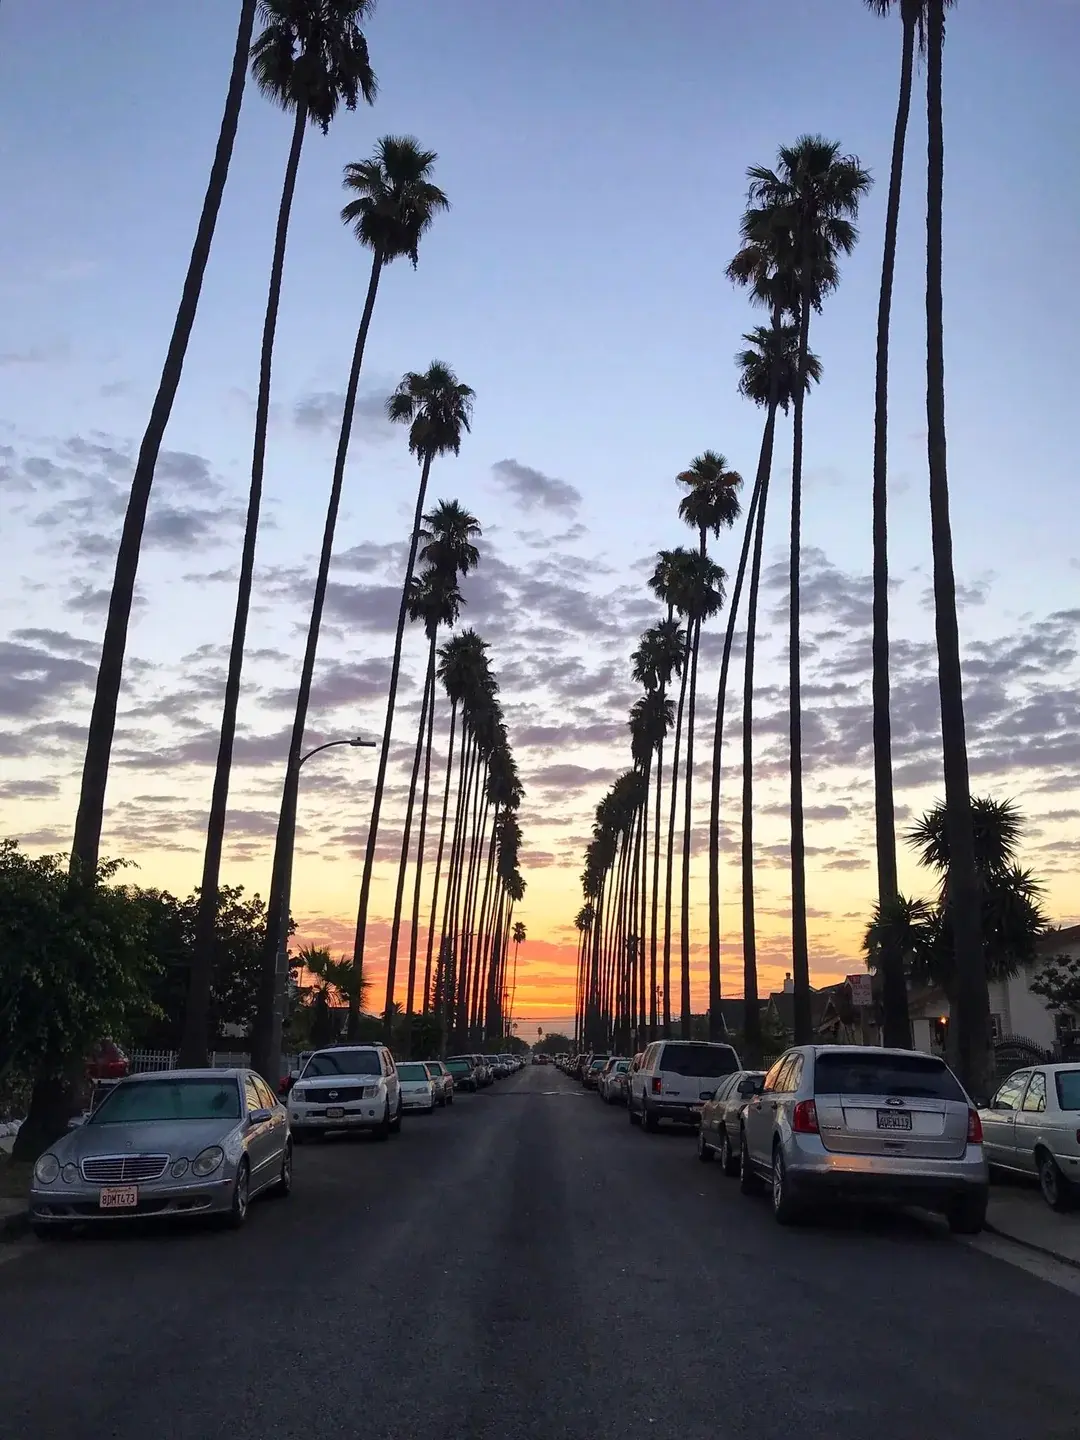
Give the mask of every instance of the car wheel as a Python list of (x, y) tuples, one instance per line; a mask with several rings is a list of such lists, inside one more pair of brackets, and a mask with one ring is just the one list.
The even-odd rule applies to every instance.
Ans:
[(291, 1194), (293, 1173), (293, 1147), (291, 1139), (287, 1139), (282, 1159), (281, 1169), (278, 1181), (270, 1192), (278, 1198), (286, 1198)]
[(655, 1133), (659, 1128), (659, 1118), (649, 1110), (647, 1103), (643, 1103), (642, 1118), (642, 1124), (644, 1129), (651, 1133)]
[(250, 1195), (249, 1169), (247, 1159), (243, 1158), (240, 1162), (233, 1188), (231, 1204), (226, 1219), (227, 1226), (232, 1229), (240, 1229), (247, 1219)]
[(724, 1133), (721, 1143), (720, 1160), (724, 1175), (728, 1177), (733, 1177), (739, 1173), (739, 1158), (732, 1150), (729, 1136), (725, 1127)]
[(634, 1109), (631, 1101), (628, 1098), (627, 1105), (629, 1122), (631, 1126), (641, 1125), (641, 1117)]
[(973, 1235), (981, 1232), (985, 1224), (988, 1196), (984, 1190), (968, 1196), (957, 1197), (949, 1201), (945, 1211), (946, 1219), (951, 1233), (963, 1235)]
[(700, 1128), (698, 1134), (697, 1152), (699, 1160), (703, 1162), (712, 1162), (715, 1158), (715, 1153), (712, 1147), (708, 1145), (705, 1138), (704, 1129)]
[(744, 1195), (753, 1195), (759, 1192), (760, 1181), (753, 1167), (745, 1136), (745, 1132), (741, 1132), (740, 1139), (739, 1169), (740, 1189)]
[(794, 1198), (791, 1185), (787, 1175), (781, 1147), (774, 1144), (772, 1171), (772, 1202), (774, 1218), (782, 1225), (788, 1225), (796, 1222), (801, 1216), (802, 1208)]
[(389, 1124), (389, 1133), (396, 1135), (401, 1133), (403, 1113), (403, 1102), (399, 1096), (398, 1106), (396, 1116)]
[(1073, 1195), (1069, 1182), (1062, 1173), (1052, 1156), (1046, 1151), (1040, 1151), (1038, 1155), (1038, 1174), (1040, 1186), (1044, 1200), (1054, 1211), (1063, 1212), (1073, 1208)]
[(390, 1102), (387, 1099), (385, 1113), (382, 1119), (373, 1131), (374, 1138), (379, 1141), (387, 1141), (391, 1132)]

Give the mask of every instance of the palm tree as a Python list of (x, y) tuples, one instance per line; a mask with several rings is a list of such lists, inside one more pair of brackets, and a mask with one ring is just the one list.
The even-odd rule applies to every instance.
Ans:
[[(903, 171), (916, 47), (925, 48), (926, 0), (865, 0), (870, 10), (882, 17), (899, 7), (902, 27), (900, 88), (894, 129), (877, 324), (873, 477), (873, 622), (872, 667), (876, 842), (879, 907), (885, 907), (898, 890), (891, 741), (887, 505), (887, 436), (890, 321)], [(902, 957), (883, 954), (881, 966), (884, 1044), (906, 1048), (911, 1043)]]
[[(663, 983), (662, 987), (664, 998), (662, 1024), (664, 1037), (669, 1039), (671, 1026), (670, 999), (671, 930), (673, 873), (680, 753), (686, 692), (689, 675), (689, 657), (693, 628), (689, 623), (684, 633), (685, 637), (679, 670), (681, 681), (676, 712), (675, 735), (671, 768), (669, 821), (667, 846), (664, 912)], [(692, 588), (688, 575), (697, 558), (696, 553), (682, 546), (672, 550), (660, 551), (648, 584), (653, 593), (667, 606), (669, 622), (686, 601)]]
[[(419, 460), (420, 478), (400, 605), (388, 688), (387, 707), (360, 890), (354, 952), (359, 962), (364, 955), (370, 891), (390, 746), (411, 582), (421, 535), (424, 506), (431, 466), (436, 456), (448, 453), (459, 454), (462, 434), (470, 430), (474, 391), (460, 381), (445, 362), (433, 361), (426, 372), (407, 372), (387, 402), (387, 416), (393, 422), (409, 425), (409, 451)], [(386, 1011), (388, 1027), (393, 993), (391, 988), (387, 994)]]
[(942, 284), (942, 228), (944, 148), (942, 106), (942, 68), (945, 0), (927, 0), (928, 189), (927, 208), (927, 278), (926, 282), (928, 455), (936, 633), (945, 797), (951, 855), (951, 915), (957, 971), (956, 1038), (959, 1074), (971, 1094), (988, 1094), (990, 1078), (990, 1006), (979, 921), (978, 883), (971, 826), (971, 806), (951, 531), (945, 412)]
[[(710, 531), (718, 538), (721, 528), (731, 529), (741, 510), (737, 493), (743, 482), (740, 473), (729, 469), (726, 457), (707, 450), (676, 478), (691, 488), (679, 505), (680, 519), (699, 531), (701, 559), (706, 557), (707, 536)], [(691, 671), (689, 690), (683, 856), (682, 861), (682, 941), (685, 958), (684, 968), (688, 983), (690, 860), (692, 824), (692, 787), (698, 655), (703, 617), (699, 617), (695, 626), (691, 649)], [(709, 983), (709, 1013), (720, 1015), (721, 996), (719, 958), (717, 953), (715, 970), (710, 956)], [(685, 1013), (684, 1026), (689, 1036), (689, 993), (683, 997)]]
[(364, 351), (383, 267), (406, 255), (416, 269), (419, 244), (439, 212), (450, 208), (446, 195), (431, 181), (436, 152), (422, 150), (415, 138), (386, 136), (379, 142), (371, 159), (344, 167), (344, 187), (354, 195), (341, 212), (342, 221), (352, 227), (358, 240), (372, 255), (370, 277), (350, 367), (299, 686), (275, 844), (258, 1011), (252, 1039), (253, 1062), (267, 1074), (277, 1071), (282, 993), (279, 959), (284, 921), (283, 900), (288, 891), (295, 831), (299, 766), (338, 513)]
[(512, 1024), (514, 1002), (516, 995), (516, 988), (519, 947), (527, 940), (527, 930), (524, 922), (518, 921), (513, 926), (511, 933), (511, 939), (514, 946), (513, 968), (511, 977), (507, 1009), (507, 1022)]
[[(723, 646), (713, 739), (709, 836), (709, 973), (710, 977), (709, 1038), (715, 1042), (724, 1038), (724, 1023), (720, 1003), (720, 922), (719, 845), (723, 737), (728, 675), (743, 584), (761, 494), (768, 482), (777, 407), (787, 413), (798, 379), (798, 326), (783, 323), (778, 330), (759, 326), (742, 336), (748, 347), (735, 357), (740, 369), (739, 392), (768, 410), (754, 488), (746, 517), (743, 538)], [(821, 370), (819, 359), (808, 351), (805, 378), (806, 388), (820, 380)]]
[[(770, 239), (778, 266), (790, 265), (799, 323), (799, 374), (805, 374), (811, 311), (821, 309), (823, 297), (838, 284), (837, 255), (851, 253), (859, 235), (853, 222), (872, 179), (854, 157), (840, 155), (838, 143), (808, 135), (779, 150), (777, 168), (751, 167), (749, 192), (751, 227)], [(794, 983), (794, 1037), (797, 1044), (809, 1043), (812, 1029), (806, 913), (805, 850), (803, 807), (800, 635), (800, 584), (804, 385), (795, 386), (790, 544), (789, 710), (790, 726), (790, 805), (792, 889), (792, 968)]]
[(242, 0), (229, 83), (217, 143), (181, 296), (159, 382), (137, 458), (118, 551), (88, 733), (71, 854), (71, 874), (91, 881), (97, 872), (105, 796), (128, 631), (145, 521), (157, 462), (182, 373), (228, 173), (245, 88), (248, 54), (255, 20), (256, 0)]
[(205, 1065), (207, 1056), (207, 1028), (213, 961), (214, 933), (232, 759), (261, 504), (270, 397), (272, 360), (290, 215), (306, 125), (314, 122), (326, 133), (341, 103), (354, 110), (361, 96), (371, 105), (377, 87), (360, 21), (371, 11), (375, 0), (260, 0), (260, 14), (267, 24), (252, 49), (252, 69), (261, 92), (294, 114), (293, 134), (280, 198), (262, 340), (249, 496), (220, 733), (193, 944), (192, 965), (180, 1058), (182, 1065)]

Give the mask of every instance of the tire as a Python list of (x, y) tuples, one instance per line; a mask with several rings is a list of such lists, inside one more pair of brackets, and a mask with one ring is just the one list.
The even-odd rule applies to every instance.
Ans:
[(974, 1235), (981, 1232), (985, 1224), (988, 1196), (986, 1192), (978, 1192), (972, 1195), (954, 1198), (947, 1205), (945, 1215), (950, 1231), (955, 1234), (964, 1235)]
[(1070, 1183), (1062, 1173), (1051, 1155), (1046, 1151), (1039, 1151), (1037, 1156), (1039, 1184), (1044, 1201), (1054, 1210), (1060, 1213), (1068, 1211), (1074, 1207), (1074, 1195)]
[(389, 1133), (395, 1135), (401, 1134), (403, 1114), (403, 1102), (399, 1096), (398, 1108), (395, 1119), (389, 1122)]
[(740, 1137), (739, 1176), (741, 1193), (745, 1195), (755, 1195), (759, 1193), (761, 1183), (751, 1163), (750, 1156), (746, 1141), (745, 1132), (741, 1130)]
[(383, 1118), (373, 1131), (374, 1138), (378, 1141), (387, 1141), (391, 1132), (390, 1105), (387, 1099), (385, 1114)]
[(699, 1161), (706, 1163), (712, 1162), (715, 1158), (715, 1150), (706, 1142), (703, 1127), (698, 1133), (697, 1153)]
[(779, 1144), (774, 1144), (771, 1195), (774, 1219), (781, 1225), (790, 1225), (795, 1223), (802, 1217), (803, 1209), (793, 1194), (791, 1184), (787, 1177), (782, 1150)]
[(293, 1175), (293, 1145), (291, 1138), (286, 1141), (286, 1145), (282, 1160), (282, 1167), (278, 1180), (272, 1188), (270, 1193), (278, 1198), (286, 1198), (291, 1194)]
[(730, 1179), (739, 1174), (739, 1157), (732, 1149), (729, 1136), (725, 1126), (720, 1152), (720, 1160), (724, 1175)]
[(647, 1103), (643, 1103), (642, 1118), (642, 1125), (644, 1130), (650, 1133), (656, 1133), (659, 1128), (659, 1118), (648, 1109)]
[(243, 1158), (240, 1163), (234, 1184), (230, 1208), (225, 1218), (227, 1228), (235, 1230), (240, 1229), (246, 1222), (250, 1203), (249, 1178), (249, 1168), (247, 1159)]

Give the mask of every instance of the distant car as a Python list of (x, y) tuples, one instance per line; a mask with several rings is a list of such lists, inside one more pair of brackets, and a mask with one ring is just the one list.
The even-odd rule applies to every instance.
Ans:
[(510, 1067), (506, 1060), (500, 1055), (493, 1055), (485, 1057), (495, 1079), (499, 1079), (506, 1078), (510, 1072)]
[(731, 1178), (739, 1172), (740, 1139), (742, 1114), (748, 1101), (761, 1090), (765, 1072), (756, 1070), (740, 1070), (722, 1080), (711, 1099), (703, 1104), (698, 1140), (698, 1156), (703, 1161), (710, 1161), (718, 1154), (725, 1174)]
[(582, 1083), (586, 1089), (597, 1089), (600, 1075), (611, 1057), (606, 1054), (593, 1054), (582, 1072)]
[(991, 1167), (1038, 1176), (1043, 1197), (1053, 1210), (1071, 1210), (1080, 1198), (1080, 1064), (1058, 1063), (1034, 1066), (1013, 1072), (999, 1087), (989, 1105), (979, 1110), (985, 1155)]
[(641, 1124), (646, 1131), (655, 1131), (663, 1119), (686, 1125), (697, 1125), (704, 1102), (712, 1098), (721, 1079), (740, 1070), (739, 1058), (733, 1047), (727, 1043), (661, 1040), (651, 1043), (644, 1051), (639, 1069), (631, 1074), (628, 1097), (629, 1118), (632, 1124)]
[(625, 1058), (619, 1058), (602, 1073), (598, 1087), (601, 1099), (608, 1104), (625, 1103), (628, 1079), (631, 1061)]
[(980, 1117), (954, 1074), (939, 1056), (872, 1046), (806, 1046), (789, 1049), (767, 1072), (761, 1092), (750, 1099), (744, 1112), (740, 1150), (740, 1175), (743, 1192), (749, 1194), (768, 1181), (775, 1218), (782, 1224), (796, 1221), (811, 1203), (855, 1199), (918, 1205), (944, 1213), (951, 1230), (967, 1235), (983, 1228), (988, 1200), (988, 1172)]
[(396, 1066), (403, 1108), (429, 1114), (433, 1113), (437, 1105), (435, 1083), (426, 1065), (422, 1062), (402, 1062)]
[(454, 1091), (454, 1079), (446, 1063), (438, 1060), (429, 1060), (424, 1062), (433, 1081), (436, 1085), (436, 1099), (438, 1104), (445, 1106), (453, 1103)]
[(460, 1090), (475, 1093), (479, 1087), (477, 1073), (470, 1057), (463, 1056), (459, 1057), (451, 1057), (444, 1063), (453, 1080), (455, 1091)]
[(399, 1132), (404, 1107), (396, 1066), (390, 1051), (384, 1045), (334, 1045), (313, 1052), (289, 1094), (288, 1103), (292, 1132), (297, 1142), (318, 1138), (333, 1130), (368, 1130), (381, 1140)]
[(71, 1130), (35, 1161), (30, 1193), (31, 1226), (44, 1239), (76, 1224), (114, 1223), (129, 1218), (220, 1217), (236, 1228), (246, 1221), (250, 1200), (271, 1188), (286, 1196), (292, 1188), (292, 1144), (288, 1114), (261, 1077), (248, 1069), (201, 1069), (144, 1073), (122, 1078), (83, 1125)]

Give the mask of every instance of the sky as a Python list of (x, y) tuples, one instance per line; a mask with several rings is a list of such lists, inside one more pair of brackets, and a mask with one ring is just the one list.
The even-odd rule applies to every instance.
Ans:
[[(758, 316), (726, 280), (751, 166), (808, 131), (835, 139), (874, 173), (857, 248), (811, 334), (825, 374), (806, 411), (803, 677), (811, 971), (818, 984), (855, 970), (875, 888), (869, 694), (871, 477), (875, 322), (901, 32), (854, 0), (557, 0), (541, 7), (508, 0), (382, 0), (367, 30), (380, 97), (305, 140), (289, 240), (275, 358), (267, 478), (222, 880), (263, 893), (346, 373), (369, 272), (366, 256), (338, 218), (342, 166), (366, 157), (382, 134), (412, 134), (438, 154), (436, 177), (453, 203), (424, 240), (416, 272), (400, 261), (383, 276), (365, 363), (308, 729), (310, 741), (379, 732), (417, 471), (400, 432), (383, 420), (382, 401), (403, 372), (445, 359), (476, 392), (473, 433), (432, 471), (432, 498), (459, 498), (482, 522), (481, 566), (466, 582), (464, 620), (488, 639), (522, 780), (525, 896), (516, 1012), (525, 1028), (565, 1023), (571, 1004), (582, 854), (597, 801), (628, 761), (629, 653), (658, 612), (645, 584), (656, 550), (694, 540), (677, 518), (677, 473), (708, 447), (752, 478), (762, 416), (737, 394), (733, 356)], [(0, 828), (34, 853), (68, 848), (108, 587), (132, 468), (171, 327), (221, 116), (239, 5), (216, 0), (161, 7), (141, 0), (6, 0), (0, 18), (0, 636)], [(1075, 449), (1065, 418), (1073, 404), (1076, 288), (1052, 282), (1080, 250), (1080, 193), (1075, 184), (1080, 4), (1038, 0), (1038, 22), (1014, 0), (961, 0), (949, 18), (945, 65), (945, 317), (950, 480), (973, 791), (1016, 800), (1028, 821), (1022, 857), (1044, 881), (1046, 910), (1057, 924), (1079, 920), (1080, 578)], [(151, 499), (107, 799), (103, 852), (137, 862), (134, 879), (187, 893), (199, 876), (243, 518), (265, 289), (291, 121), (249, 85), (200, 307)], [(918, 75), (909, 141), (893, 312), (890, 441), (893, 690), (898, 818), (902, 827), (941, 795), (925, 444), (923, 289), (926, 122)], [(785, 629), (790, 430), (780, 427), (768, 530), (755, 731), (759, 956), (763, 988), (790, 970)], [(374, 764), (371, 751), (335, 749), (304, 768), (292, 903), (302, 937), (350, 950)], [(425, 645), (409, 635), (373, 900), (374, 975), (384, 954)], [(737, 840), (740, 733), (731, 721), (723, 766), (723, 983), (727, 995), (742, 989)], [(706, 771), (698, 769), (692, 931), (694, 1008), (706, 1003)], [(712, 735), (721, 623), (703, 642), (698, 753)], [(932, 886), (902, 845), (901, 885), (924, 895)], [(739, 531), (715, 543), (715, 559), (734, 572)]]

